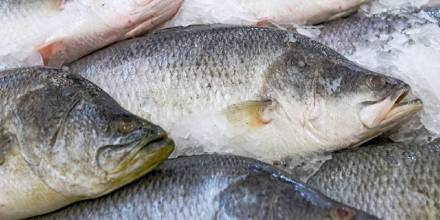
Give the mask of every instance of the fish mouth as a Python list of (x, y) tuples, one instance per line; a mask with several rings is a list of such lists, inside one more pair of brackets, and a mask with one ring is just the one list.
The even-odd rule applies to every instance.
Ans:
[(397, 91), (395, 94), (385, 98), (385, 99), (378, 101), (363, 108), (360, 113), (360, 119), (363, 125), (368, 128), (384, 127), (389, 125), (398, 123), (421, 110), (423, 106), (423, 102), (419, 99), (415, 99), (408, 101), (404, 101), (408, 95), (410, 90), (410, 86), (405, 86)]
[(140, 141), (134, 142), (128, 145), (127, 147), (135, 146), (135, 148), (131, 150), (129, 154), (125, 156), (123, 160), (112, 170), (108, 173), (108, 177), (111, 187), (97, 197), (108, 193), (146, 174), (156, 167), (162, 162), (167, 159), (174, 149), (174, 142), (165, 135), (152, 139), (146, 138)]

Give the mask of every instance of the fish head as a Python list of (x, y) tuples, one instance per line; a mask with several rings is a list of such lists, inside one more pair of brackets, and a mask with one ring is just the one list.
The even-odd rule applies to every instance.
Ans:
[[(340, 146), (357, 146), (387, 131), (412, 116), (422, 108), (422, 102), (418, 99), (408, 101), (404, 101), (410, 90), (410, 86), (401, 80), (367, 70), (356, 65), (348, 61), (334, 63), (326, 69), (329, 70), (327, 74), (323, 74), (316, 87), (318, 95), (315, 98), (315, 104), (320, 105), (321, 110), (326, 112), (320, 112), (325, 117), (319, 118), (318, 116), (319, 123), (312, 123), (324, 129), (320, 132), (327, 132), (342, 141), (338, 143), (335, 138), (333, 140), (327, 135), (327, 139)], [(317, 106), (310, 106), (312, 110)]]
[(100, 20), (104, 22), (113, 29), (113, 32), (121, 32), (125, 33), (125, 37), (133, 37), (142, 34), (151, 29), (167, 21), (176, 13), (184, 0), (128, 0), (124, 1), (114, 0), (80, 0), (86, 8), (92, 10), (92, 13), (97, 16)]
[[(326, 148), (332, 146), (330, 151), (363, 143), (387, 131), (417, 112), (422, 108), (422, 102), (418, 99), (404, 102), (404, 99), (410, 91), (410, 86), (401, 80), (368, 70), (348, 60), (337, 53), (315, 42), (301, 39), (309, 43), (295, 44), (287, 54), (282, 62), (287, 73), (286, 77), (280, 77), (282, 82), (277, 84), (282, 89), (283, 97), (288, 97), (283, 104), (288, 113), (290, 118), (295, 118), (308, 135), (322, 146)], [(311, 43), (315, 46), (310, 47)]]
[(170, 155), (174, 148), (173, 142), (161, 128), (126, 111), (108, 95), (91, 83), (77, 76), (72, 76), (65, 82), (56, 82), (70, 85), (60, 87), (55, 84), (34, 92), (22, 100), (19, 109), (23, 109), (18, 115), (21, 134), (23, 156), (32, 168), (33, 172), (53, 190), (63, 195), (81, 199), (98, 197), (116, 189), (130, 182), (147, 173)]

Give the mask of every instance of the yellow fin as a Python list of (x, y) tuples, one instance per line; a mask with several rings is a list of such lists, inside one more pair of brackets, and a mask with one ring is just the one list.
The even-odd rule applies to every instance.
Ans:
[(255, 128), (262, 127), (270, 123), (272, 121), (264, 117), (264, 113), (265, 109), (271, 105), (273, 101), (249, 101), (242, 103), (233, 105), (227, 108), (226, 112), (226, 116), (229, 122), (233, 123), (233, 124), (250, 128)]

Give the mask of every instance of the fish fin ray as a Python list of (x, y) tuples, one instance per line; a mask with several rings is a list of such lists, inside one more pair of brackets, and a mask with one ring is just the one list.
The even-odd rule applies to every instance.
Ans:
[(64, 56), (62, 55), (66, 53), (66, 47), (63, 40), (62, 39), (60, 40), (56, 40), (45, 44), (39, 47), (38, 50), (39, 53), (43, 59), (44, 65), (48, 66), (59, 67), (63, 64), (64, 64), (64, 60), (58, 58)]
[(230, 106), (225, 111), (228, 121), (233, 124), (236, 125), (249, 128), (256, 128), (263, 127), (271, 122), (271, 119), (264, 118), (264, 113), (265, 109), (271, 105), (273, 101), (267, 100), (265, 101), (248, 101)]

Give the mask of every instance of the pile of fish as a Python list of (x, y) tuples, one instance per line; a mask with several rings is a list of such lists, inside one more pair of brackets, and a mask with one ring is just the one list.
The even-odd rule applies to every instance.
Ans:
[[(435, 35), (422, 38), (414, 32), (430, 29), (430, 33), (439, 33), (440, 8), (432, 1), (390, 3), (384, 0), (280, 0), (274, 1), (220, 0), (151, 0), (147, 1), (85, 0), (7, 0), (0, 3), (0, 35), (4, 40), (0, 45), (0, 185), (0, 219), (305, 219), (349, 220), (354, 219), (440, 219), (440, 141), (435, 139), (440, 122), (434, 89), (417, 84), (419, 78), (435, 80), (436, 63), (429, 59), (413, 72), (403, 67), (395, 71), (394, 66), (410, 55), (416, 57), (420, 44), (435, 57)], [(389, 52), (388, 59), (381, 59), (385, 51)], [(363, 60), (367, 50), (371, 56)]]

